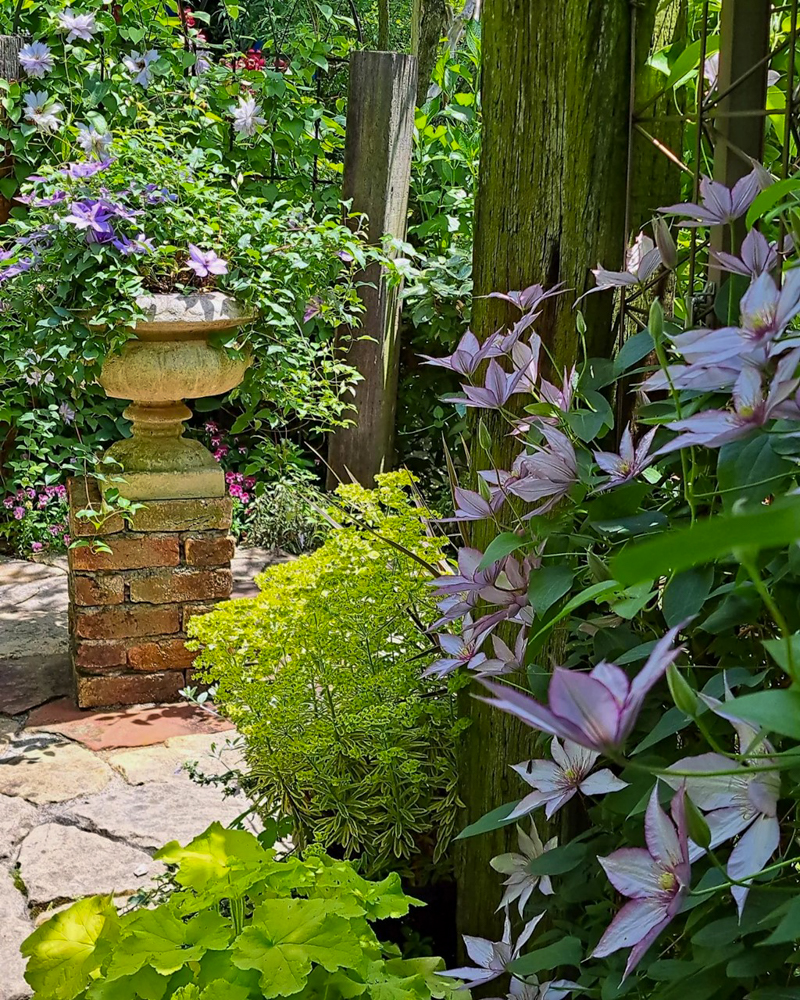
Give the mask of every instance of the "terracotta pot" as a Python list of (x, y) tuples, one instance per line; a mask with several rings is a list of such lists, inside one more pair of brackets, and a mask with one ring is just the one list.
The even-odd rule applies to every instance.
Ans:
[(193, 414), (183, 400), (223, 394), (242, 382), (249, 360), (233, 358), (207, 341), (210, 333), (234, 329), (253, 319), (234, 299), (216, 291), (191, 295), (163, 294), (148, 296), (138, 300), (147, 317), (135, 326), (136, 339), (129, 340), (120, 353), (107, 357), (103, 364), (99, 380), (109, 397), (133, 400), (123, 413), (133, 424), (131, 438), (116, 443), (105, 453), (123, 466), (121, 472), (108, 464), (98, 467), (108, 476), (118, 471), (125, 481), (117, 484), (121, 494), (132, 500), (210, 497), (225, 495), (224, 473), (209, 451), (200, 442), (183, 437), (183, 422)]

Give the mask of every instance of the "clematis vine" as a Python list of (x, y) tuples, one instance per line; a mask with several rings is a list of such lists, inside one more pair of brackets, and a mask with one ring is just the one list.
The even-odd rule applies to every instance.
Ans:
[(27, 44), (21, 48), (18, 58), (19, 63), (25, 71), (26, 75), (32, 78), (41, 78), (47, 75), (54, 68), (54, 60), (50, 48), (43, 42), (36, 41)]
[(652, 462), (655, 456), (650, 455), (650, 450), (657, 428), (646, 433), (638, 443), (634, 445), (630, 424), (623, 433), (620, 443), (620, 454), (604, 452), (593, 452), (595, 460), (600, 469), (609, 474), (609, 479), (599, 488), (598, 493), (628, 482), (643, 472)]
[(587, 749), (601, 753), (619, 751), (634, 725), (647, 694), (681, 653), (682, 647), (673, 645), (683, 623), (671, 629), (656, 643), (640, 673), (631, 681), (623, 670), (613, 663), (601, 662), (588, 673), (560, 667), (555, 668), (549, 687), (549, 706), (542, 705), (530, 696), (508, 686), (486, 680), (481, 681), (494, 698), (485, 700), (494, 707), (513, 715), (538, 731), (569, 740)]
[(629, 900), (616, 915), (593, 951), (592, 957), (604, 957), (623, 948), (631, 948), (623, 979), (631, 973), (650, 946), (678, 913), (689, 888), (691, 873), (685, 812), (685, 789), (681, 788), (673, 798), (671, 809), (672, 820), (660, 809), (657, 784), (651, 795), (645, 817), (645, 834), (646, 848), (623, 848), (606, 857), (598, 858), (612, 885)]
[(512, 852), (495, 857), (490, 862), (493, 869), (508, 876), (504, 884), (506, 888), (497, 910), (510, 906), (516, 900), (520, 917), (522, 917), (527, 904), (537, 887), (543, 895), (552, 895), (554, 891), (549, 876), (536, 874), (530, 871), (530, 864), (557, 846), (558, 838), (553, 836), (544, 844), (533, 822), (529, 834), (517, 826), (519, 853)]
[(566, 738), (563, 744), (554, 736), (550, 746), (552, 761), (537, 759), (513, 765), (513, 770), (535, 790), (524, 797), (509, 815), (514, 819), (528, 814), (541, 806), (545, 806), (545, 815), (549, 819), (579, 791), (587, 795), (604, 795), (621, 790), (629, 786), (606, 769), (591, 773), (600, 754), (596, 751), (589, 750)]
[(465, 989), (470, 989), (490, 983), (504, 974), (511, 962), (518, 958), (522, 949), (529, 939), (544, 914), (539, 914), (526, 924), (516, 941), (512, 942), (511, 922), (507, 911), (501, 941), (494, 942), (487, 939), (465, 935), (463, 937), (467, 953), (475, 965), (439, 972), (440, 976), (462, 980)]

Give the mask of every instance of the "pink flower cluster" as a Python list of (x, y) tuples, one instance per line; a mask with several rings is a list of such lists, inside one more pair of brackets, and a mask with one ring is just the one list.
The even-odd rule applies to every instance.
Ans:
[(61, 502), (66, 499), (66, 487), (60, 484), (53, 486), (43, 486), (40, 491), (32, 487), (22, 488), (4, 498), (3, 502), (4, 508), (12, 510), (14, 518), (21, 521), (33, 506), (32, 501), (36, 501), (36, 507), (41, 510), (48, 506), (52, 501)]
[[(217, 462), (221, 462), (231, 452), (231, 444), (226, 441), (224, 432), (215, 421), (207, 421), (204, 425), (204, 429), (209, 436), (213, 456)], [(239, 444), (238, 439), (234, 438), (232, 443), (238, 453), (243, 455), (247, 453), (247, 448)]]
[(252, 476), (246, 476), (241, 473), (235, 472), (227, 472), (225, 476), (229, 494), (246, 506), (251, 502), (252, 496), (252, 491), (255, 486), (257, 480)]

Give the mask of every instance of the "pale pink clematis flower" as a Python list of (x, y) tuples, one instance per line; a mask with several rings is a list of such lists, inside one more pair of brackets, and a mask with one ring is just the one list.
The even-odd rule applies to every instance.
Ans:
[(709, 254), (713, 262), (722, 270), (752, 278), (756, 278), (775, 269), (778, 263), (777, 251), (758, 230), (752, 229), (744, 240), (742, 244), (740, 257), (721, 251), (710, 250)]
[(650, 946), (678, 913), (688, 890), (691, 876), (685, 809), (685, 789), (681, 788), (672, 800), (672, 821), (659, 806), (657, 784), (653, 790), (645, 816), (645, 837), (647, 848), (623, 848), (606, 857), (598, 858), (612, 885), (629, 900), (616, 915), (595, 948), (592, 957), (604, 957), (622, 948), (631, 948), (623, 979), (630, 974)]
[(530, 873), (530, 864), (539, 858), (546, 852), (557, 846), (558, 838), (554, 837), (543, 844), (535, 824), (531, 823), (530, 835), (517, 826), (519, 853), (508, 853), (493, 858), (490, 863), (493, 869), (508, 876), (505, 882), (505, 891), (497, 910), (501, 909), (516, 901), (521, 918), (525, 908), (534, 891), (538, 888), (543, 895), (552, 895), (554, 891), (549, 876)]
[(658, 208), (664, 214), (681, 216), (687, 219), (682, 224), (687, 227), (727, 225), (745, 214), (756, 197), (766, 184), (765, 172), (755, 167), (752, 171), (740, 180), (730, 189), (723, 184), (705, 177), (700, 182), (701, 204), (685, 203)]
[(562, 744), (554, 737), (550, 745), (552, 761), (538, 759), (513, 765), (513, 769), (524, 781), (535, 789), (521, 800), (508, 818), (516, 818), (526, 815), (543, 805), (548, 819), (579, 791), (588, 795), (601, 795), (621, 790), (629, 786), (606, 769), (591, 773), (599, 756), (599, 752), (589, 750), (568, 739)]
[(458, 968), (437, 973), (440, 976), (462, 980), (464, 989), (471, 989), (488, 983), (502, 976), (507, 970), (508, 965), (518, 957), (544, 914), (539, 914), (525, 925), (516, 942), (512, 942), (510, 917), (506, 911), (502, 940), (493, 943), (487, 939), (464, 935), (463, 938), (468, 956), (475, 962), (475, 966)]
[(638, 444), (634, 446), (630, 424), (623, 433), (620, 443), (620, 450), (619, 454), (605, 452), (594, 452), (594, 458), (599, 467), (610, 476), (609, 480), (599, 488), (598, 492), (604, 491), (632, 480), (651, 464), (654, 459), (649, 453), (657, 428), (653, 429), (645, 434)]
[(628, 250), (626, 256), (626, 270), (621, 272), (607, 270), (601, 267), (592, 270), (597, 285), (585, 293), (581, 299), (591, 294), (611, 288), (630, 287), (644, 283), (652, 276), (662, 262), (661, 252), (652, 239), (641, 232), (633, 245)]

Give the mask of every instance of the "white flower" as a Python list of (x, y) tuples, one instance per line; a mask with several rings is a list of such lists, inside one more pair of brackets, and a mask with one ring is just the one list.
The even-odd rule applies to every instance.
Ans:
[(72, 8), (68, 8), (57, 16), (61, 29), (68, 32), (66, 41), (71, 42), (78, 38), (90, 42), (97, 30), (94, 13), (82, 14), (75, 13)]
[(200, 49), (197, 54), (195, 66), (196, 75), (202, 75), (208, 72), (213, 67), (213, 61), (208, 51)]
[(125, 67), (134, 78), (134, 82), (146, 89), (149, 85), (152, 78), (152, 74), (149, 68), (152, 63), (158, 60), (160, 54), (155, 50), (151, 49), (145, 53), (140, 53), (135, 50), (131, 52), (129, 56), (124, 57), (122, 61)]
[(54, 65), (53, 57), (48, 46), (41, 42), (33, 42), (22, 47), (19, 54), (19, 61), (28, 76), (34, 78), (41, 78), (51, 71)]
[(55, 132), (62, 124), (58, 116), (63, 110), (63, 105), (51, 99), (46, 91), (27, 93), (24, 98), (25, 109), (24, 117), (35, 125), (41, 132)]
[(84, 124), (77, 124), (78, 133), (76, 142), (88, 157), (92, 156), (99, 160), (104, 158), (105, 153), (112, 142), (112, 135), (109, 133), (102, 133), (97, 131), (94, 127)]
[(553, 836), (544, 846), (534, 823), (529, 836), (518, 825), (517, 830), (520, 853), (509, 853), (493, 858), (490, 863), (492, 868), (501, 873), (509, 876), (504, 883), (506, 889), (498, 910), (511, 904), (514, 900), (518, 900), (518, 909), (521, 917), (527, 903), (537, 886), (544, 895), (551, 895), (554, 891), (549, 876), (532, 873), (529, 869), (531, 864), (543, 854), (557, 846), (558, 838)]
[(252, 136), (256, 133), (257, 126), (266, 124), (266, 120), (260, 115), (261, 109), (252, 96), (247, 98), (240, 98), (239, 107), (233, 110), (234, 126), (234, 130), (241, 133), (246, 136)]

